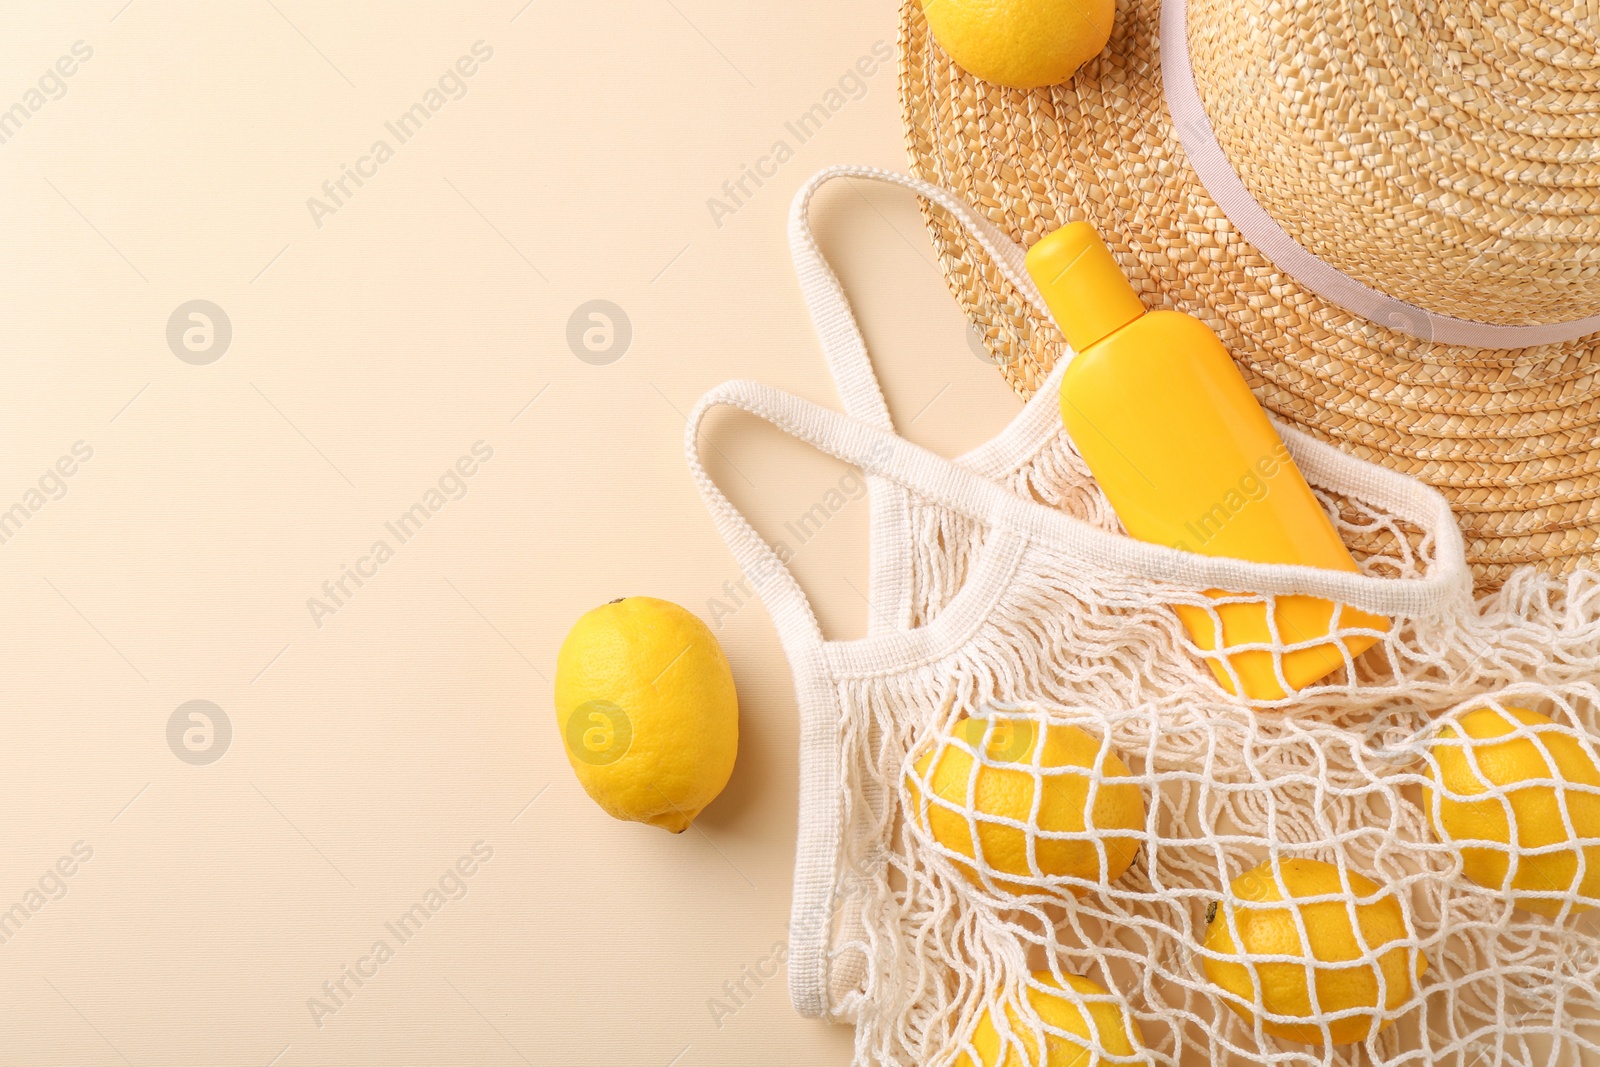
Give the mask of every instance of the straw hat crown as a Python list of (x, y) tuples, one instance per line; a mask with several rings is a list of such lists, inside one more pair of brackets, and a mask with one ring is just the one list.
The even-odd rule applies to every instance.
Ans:
[(1434, 312), (1498, 325), (1568, 322), (1600, 310), (1600, 4), (1445, 2), (1188, 0), (1189, 53), (1195, 82), (1218, 144), (1249, 193), (1303, 248), (1369, 287)]

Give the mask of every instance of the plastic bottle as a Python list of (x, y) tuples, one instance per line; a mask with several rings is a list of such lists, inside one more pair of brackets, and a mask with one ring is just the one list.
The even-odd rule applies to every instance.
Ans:
[[(1203, 323), (1178, 311), (1147, 311), (1094, 229), (1088, 223), (1073, 223), (1043, 238), (1027, 253), (1027, 267), (1076, 356), (1062, 376), (1061, 413), (1070, 436), (1130, 536), (1209, 556), (1353, 571), (1358, 567), (1224, 346)], [(1314, 683), (1345, 664), (1340, 642), (1354, 658), (1378, 640), (1376, 634), (1330, 635), (1334, 603), (1305, 595), (1216, 605), (1222, 633), (1206, 610), (1190, 605), (1173, 605), (1197, 646), (1208, 651), (1271, 641), (1266, 604), (1274, 602), (1278, 637), (1284, 685), (1278, 680), (1272, 649), (1249, 649), (1227, 655), (1247, 697), (1274, 701)], [(1388, 620), (1343, 605), (1338, 628), (1387, 631)], [(1234, 693), (1233, 679), (1219, 657), (1206, 657), (1223, 688)]]

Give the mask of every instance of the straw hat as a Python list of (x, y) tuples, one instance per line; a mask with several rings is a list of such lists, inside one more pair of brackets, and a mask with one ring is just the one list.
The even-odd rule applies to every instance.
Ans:
[[(1064, 86), (1024, 92), (997, 87), (961, 72), (930, 37), (917, 0), (903, 0), (900, 84), (908, 148), (919, 176), (954, 189), (1026, 246), (1067, 222), (1085, 218), (1098, 228), (1149, 307), (1173, 307), (1201, 318), (1221, 336), (1268, 410), (1358, 455), (1431, 482), (1453, 501), (1481, 589), (1495, 587), (1522, 563), (1559, 573), (1600, 564), (1600, 87), (1600, 0), (1338, 0), (1320, 5), (1254, 0), (1119, 0), (1111, 44)], [(1065, 348), (1053, 325), (1033, 318), (999, 273), (936, 208), (924, 207), (948, 280), (1009, 383), (1026, 397)]]

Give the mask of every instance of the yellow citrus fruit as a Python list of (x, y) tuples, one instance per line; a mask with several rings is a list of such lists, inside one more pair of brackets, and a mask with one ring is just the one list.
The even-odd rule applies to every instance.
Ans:
[(963, 70), (985, 80), (1006, 87), (1027, 90), (1064, 82), (1107, 45), (1113, 25), (1115, 0), (921, 0), (924, 15), (935, 40)]
[[(966, 1048), (955, 1058), (952, 1067), (1080, 1067), (1098, 1058), (1087, 1048), (1045, 1030), (1045, 1056), (1041, 1059), (1032, 1027), (1009, 1005), (1004, 1009), (1013, 1040), (1004, 1043), (987, 1008), (980, 1017), (969, 1042), (977, 1057), (976, 1062)], [(1089, 1018), (1067, 997), (1029, 986), (1024, 995), (1044, 1025), (1077, 1037), (1115, 1056), (1131, 1056), (1144, 1047), (1137, 1021), (1131, 1019), (1119, 1005), (1104, 1001), (1086, 1003)], [(1066, 984), (1083, 996), (1107, 996), (1107, 990), (1087, 978), (1066, 974)], [(1032, 976), (1036, 982), (1056, 991), (1063, 988), (1049, 971), (1036, 971)]]
[(583, 615), (569, 632), (558, 654), (554, 689), (557, 722), (569, 761), (585, 791), (608, 813), (618, 819), (645, 823), (679, 833), (722, 791), (732, 772), (738, 744), (737, 698), (730, 667), (714, 635), (696, 616), (674, 603), (647, 597), (630, 597), (608, 603)]
[[(1460, 717), (1459, 726), (1445, 725), (1431, 750), (1439, 768), (1428, 767), (1428, 775), (1444, 787), (1435, 816), (1432, 790), (1425, 791), (1428, 810), (1441, 840), (1454, 843), (1481, 841), (1501, 847), (1461, 847), (1464, 875), (1475, 883), (1497, 889), (1505, 885), (1512, 852), (1517, 851), (1516, 871), (1510, 882), (1511, 898), (1518, 907), (1552, 916), (1560, 910), (1560, 900), (1527, 896), (1527, 892), (1574, 892), (1591, 903), (1574, 904), (1574, 910), (1586, 910), (1600, 902), (1600, 841), (1580, 846), (1579, 839), (1600, 839), (1600, 794), (1550, 785), (1521, 785), (1540, 778), (1600, 788), (1600, 769), (1573, 734), (1541, 730), (1536, 736), (1495, 740), (1513, 732), (1519, 724), (1534, 727), (1554, 724), (1546, 715), (1510, 706), (1502, 711), (1483, 707)], [(1506, 790), (1479, 801), (1450, 799), (1449, 794), (1464, 796), (1489, 793), (1491, 788)], [(1568, 834), (1559, 811), (1563, 798), (1577, 838)], [(1520, 851), (1565, 843), (1569, 847), (1533, 854)], [(1581, 882), (1577, 882), (1580, 851), (1585, 865)], [(1505, 804), (1516, 824), (1513, 842)]]
[[(1033, 877), (1027, 845), (1031, 835), (1038, 869), (1045, 878), (1072, 877), (1098, 882), (1102, 872), (1095, 840), (1042, 837), (994, 819), (1012, 819), (1034, 829), (1052, 832), (1141, 831), (1145, 821), (1144, 797), (1138, 783), (1113, 781), (1131, 773), (1116, 753), (1105, 752), (1091, 813), (1089, 798), (1092, 771), (1100, 757), (1101, 741), (1072, 725), (1040, 725), (1026, 718), (991, 717), (959, 720), (951, 735), (921, 754), (907, 780), (915, 817), (920, 818), (924, 784), (929, 788), (927, 829), (942, 846), (985, 866), (997, 888), (1019, 895), (1031, 890), (1002, 876)], [(1099, 838), (1106, 852), (1105, 881), (1112, 881), (1129, 869), (1140, 847), (1134, 836), (1107, 834)], [(978, 873), (971, 865), (955, 861), (968, 879), (982, 886)], [(981, 859), (975, 851), (968, 815), (976, 822)], [(1036, 819), (1031, 823), (1037, 781), (1042, 787)], [(956, 741), (985, 754), (978, 763)], [(1035, 749), (1042, 743), (1039, 771), (1034, 770)], [(969, 778), (972, 786), (972, 808), (968, 807)], [(1071, 886), (1080, 896), (1088, 887)]]
[[(1393, 1011), (1413, 996), (1413, 972), (1419, 979), (1427, 964), (1419, 951), (1410, 966), (1411, 951), (1402, 945), (1381, 952), (1382, 946), (1411, 937), (1396, 896), (1381, 896), (1378, 884), (1354, 871), (1347, 873), (1360, 933), (1359, 939), (1344, 898), (1299, 904), (1298, 899), (1345, 893), (1336, 865), (1314, 860), (1280, 860), (1279, 870), (1290, 899), (1280, 908), (1251, 908), (1248, 903), (1269, 904), (1284, 901), (1268, 862), (1240, 875), (1229, 886), (1240, 941), (1236, 943), (1222, 907), (1214, 906), (1204, 944), (1208, 950), (1235, 959), (1204, 957), (1202, 966), (1209, 980), (1232, 996), (1221, 999), (1246, 1022), (1254, 1021), (1256, 997), (1251, 975), (1253, 970), (1260, 990), (1260, 1004), (1269, 1014), (1309, 1020), (1303, 1024), (1261, 1020), (1264, 1032), (1283, 1039), (1316, 1044), (1324, 1042), (1323, 1028), (1312, 1019), (1351, 1009), (1371, 1009), (1366, 1013), (1349, 1015), (1326, 1023), (1333, 1044), (1364, 1040), (1374, 1029), (1378, 1011)], [(1260, 955), (1285, 955), (1303, 958), (1305, 963), (1252, 961)], [(1314, 976), (1318, 1012), (1313, 1012), (1308, 977)], [(1302, 942), (1296, 923), (1296, 912), (1305, 927), (1310, 944)], [(1376, 962), (1350, 963), (1376, 953)], [(1379, 1003), (1379, 974), (1386, 994)], [(1394, 1020), (1388, 1018), (1375, 1027), (1381, 1031)]]

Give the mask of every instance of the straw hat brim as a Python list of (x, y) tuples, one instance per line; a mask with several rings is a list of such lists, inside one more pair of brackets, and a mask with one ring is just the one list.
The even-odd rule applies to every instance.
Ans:
[[(1122, 0), (1110, 45), (1063, 86), (1027, 92), (997, 87), (961, 71), (931, 38), (918, 0), (902, 0), (899, 73), (903, 123), (913, 169), (920, 177), (954, 190), (1025, 247), (1069, 221), (1088, 220), (1099, 230), (1148, 307), (1172, 307), (1196, 316), (1218, 333), (1268, 411), (1354, 454), (1420, 478), (1448, 495), (1461, 523), (1479, 588), (1494, 588), (1521, 564), (1559, 573), (1592, 567), (1600, 548), (1600, 381), (1595, 374), (1600, 337), (1512, 350), (1478, 349), (1417, 340), (1334, 307), (1295, 282), (1239, 235), (1191, 168), (1164, 102), (1159, 60), (1160, 0)], [(936, 207), (923, 208), (947, 281), (1007, 382), (1025, 398), (1035, 391), (1066, 346), (1053, 324), (1034, 316), (980, 249)]]

